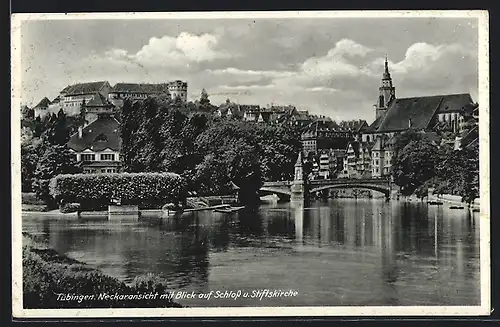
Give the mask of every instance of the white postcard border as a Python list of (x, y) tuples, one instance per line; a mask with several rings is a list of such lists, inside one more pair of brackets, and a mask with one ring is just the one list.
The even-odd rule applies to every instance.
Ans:
[[(194, 12), (172, 13), (83, 13), (61, 14), (12, 14), (11, 19), (11, 78), (12, 82), (11, 115), (12, 226), (12, 315), (17, 318), (56, 318), (105, 317), (109, 318), (128, 317), (265, 317), (280, 316), (298, 317), (313, 316), (422, 316), (489, 315), (491, 309), (490, 296), (491, 289), (490, 272), (491, 268), (490, 255), (490, 200), (489, 127), (489, 13), (484, 10), (454, 10), (442, 11), (426, 10), (424, 11), (340, 11), (234, 12)], [(408, 18), (421, 17), (478, 18), (479, 99), (480, 109), (479, 131), (480, 137), (480, 252), (481, 304), (477, 306), (421, 306), (391, 307), (387, 306), (353, 307), (267, 307), (179, 308), (115, 309), (23, 309), (22, 298), (22, 231), (21, 206), (20, 133), (21, 51), (20, 47), (21, 33), (21, 22), (31, 20), (128, 19), (231, 19), (306, 18), (336, 18), (334, 17), (379, 18)]]

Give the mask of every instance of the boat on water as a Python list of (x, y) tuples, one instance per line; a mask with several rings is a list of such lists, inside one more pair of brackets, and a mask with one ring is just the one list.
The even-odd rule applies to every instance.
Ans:
[(220, 208), (214, 209), (215, 212), (226, 213), (231, 213), (239, 211), (244, 208), (246, 208), (243, 206), (239, 206), (241, 207), (234, 207), (224, 208)]
[(444, 203), (440, 201), (427, 201), (427, 204), (432, 205), (441, 205)]

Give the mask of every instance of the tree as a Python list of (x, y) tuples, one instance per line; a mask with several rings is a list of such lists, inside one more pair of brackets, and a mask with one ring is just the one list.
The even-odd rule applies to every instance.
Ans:
[(203, 112), (210, 112), (212, 111), (212, 107), (208, 94), (205, 89), (202, 89), (201, 94), (199, 101), (199, 110)]
[(45, 131), (42, 134), (42, 138), (51, 144), (56, 145), (63, 145), (67, 143), (70, 137), (70, 129), (68, 125), (67, 117), (63, 109), (60, 109), (57, 115), (54, 114), (50, 115)]
[(77, 164), (75, 156), (70, 152), (66, 145), (47, 145), (43, 154), (38, 162), (33, 175), (33, 188), (38, 198), (44, 201), (49, 206), (54, 206), (55, 204), (49, 192), (49, 183), (52, 178), (59, 174), (74, 173), (81, 172), (81, 168)]
[(47, 144), (43, 142), (38, 138), (33, 138), (28, 141), (21, 143), (21, 180), (22, 192), (32, 192), (32, 185), (35, 171), (39, 159), (44, 152)]
[(401, 191), (403, 195), (410, 195), (419, 187), (436, 175), (436, 166), (438, 159), (438, 150), (437, 146), (427, 140), (414, 141), (409, 142), (397, 155), (393, 168), (393, 172), (394, 182), (401, 187)]

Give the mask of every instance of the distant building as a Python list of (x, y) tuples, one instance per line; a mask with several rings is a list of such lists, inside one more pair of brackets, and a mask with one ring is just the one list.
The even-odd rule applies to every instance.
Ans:
[(33, 106), (34, 113), (34, 117), (38, 117), (43, 118), (49, 112), (48, 109), (50, 104), (50, 100), (46, 97), (44, 97), (34, 108)]
[(449, 130), (456, 133), (460, 132), (460, 127), (464, 120), (464, 116), (468, 108), (475, 108), (470, 93), (458, 94), (439, 95), (403, 98), (396, 98), (395, 91), (388, 68), (387, 59), (386, 59), (384, 72), (379, 90), (379, 97), (376, 106), (376, 120), (369, 126), (362, 129), (362, 142), (373, 142), (378, 137), (382, 135), (390, 137), (409, 129), (428, 131), (434, 130), (438, 126), (446, 125)]
[(390, 176), (392, 172), (392, 161), (395, 154), (394, 141), (394, 137), (383, 136), (376, 139), (376, 140), (371, 150), (372, 154), (372, 161), (371, 166), (372, 172), (372, 177), (376, 178)]
[(179, 80), (175, 80), (177, 81), (170, 82), (168, 85), (168, 89), (172, 99), (178, 98), (182, 100), (184, 103), (187, 102), (187, 92), (188, 86), (187, 82), (186, 82)]
[(85, 110), (85, 124), (89, 124), (97, 120), (100, 115), (104, 114), (108, 114), (108, 115), (112, 114), (114, 106), (107, 98), (107, 97), (100, 93), (101, 92), (96, 92), (92, 98), (87, 102), (83, 102), (82, 106)]
[(97, 92), (102, 94), (107, 97), (111, 87), (108, 81), (100, 81), (98, 82), (82, 83), (71, 85), (66, 87), (62, 90), (60, 92), (58, 105), (68, 114), (78, 114), (82, 104), (87, 102), (91, 100)]
[(114, 105), (118, 107), (122, 107), (124, 100), (142, 100), (147, 98), (151, 96), (155, 96), (166, 95), (171, 96), (169, 89), (170, 85), (169, 83), (151, 84), (143, 83), (145, 84), (133, 83), (116, 83), (111, 89), (108, 94), (108, 98)]
[[(354, 128), (347, 126), (342, 126), (335, 122), (325, 117), (321, 117), (308, 125), (301, 135), (302, 147), (304, 154), (307, 155), (311, 152), (313, 153), (317, 153), (323, 150), (329, 149), (336, 150), (345, 150), (349, 142), (355, 139), (354, 135), (356, 134), (361, 127), (357, 126)], [(362, 123), (360, 126), (364, 126)]]
[(121, 141), (119, 127), (119, 123), (111, 114), (100, 113), (94, 121), (84, 127), (80, 128), (77, 133), (73, 134), (67, 144), (71, 152), (73, 152), (77, 161), (82, 163), (84, 173), (114, 173), (119, 171), (121, 166), (120, 157), (120, 153)]

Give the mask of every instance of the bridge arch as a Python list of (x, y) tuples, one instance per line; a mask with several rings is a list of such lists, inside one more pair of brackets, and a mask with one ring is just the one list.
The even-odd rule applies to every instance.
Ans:
[(384, 194), (387, 197), (391, 196), (390, 195), (390, 188), (377, 185), (363, 184), (350, 183), (347, 183), (343, 184), (336, 184), (320, 186), (310, 189), (308, 192), (312, 194), (323, 190), (332, 189), (345, 189), (349, 188), (364, 189), (370, 190), (377, 191)]
[(290, 197), (291, 196), (291, 192), (292, 191), (279, 188), (267, 187), (263, 187), (259, 189), (259, 193), (277, 194), (278, 195)]

